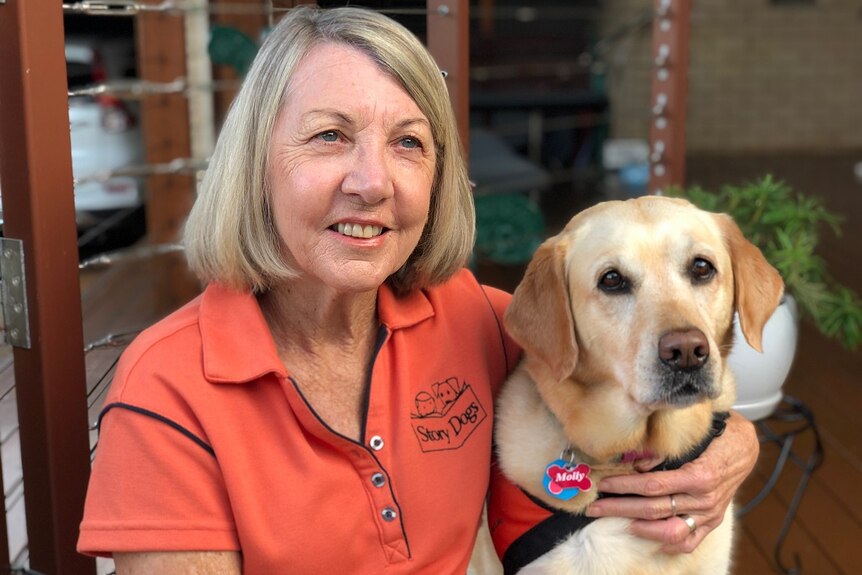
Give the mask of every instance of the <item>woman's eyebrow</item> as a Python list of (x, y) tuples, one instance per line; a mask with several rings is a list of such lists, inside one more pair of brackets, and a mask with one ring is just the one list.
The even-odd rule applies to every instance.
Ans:
[(301, 119), (304, 123), (321, 118), (329, 120), (335, 120), (340, 123), (349, 124), (353, 124), (353, 119), (345, 113), (332, 109), (313, 109), (302, 114)]
[(414, 118), (410, 118), (402, 120), (396, 123), (396, 128), (401, 129), (408, 128), (414, 125), (419, 124), (429, 129), (431, 128), (430, 122), (426, 118), (422, 117), (418, 117)]
[[(329, 121), (333, 121), (340, 125), (352, 126), (358, 123), (353, 117), (348, 114), (336, 109), (313, 109), (303, 113), (300, 117), (301, 125), (306, 126), (320, 120)], [(392, 127), (397, 130), (403, 130), (419, 126), (431, 131), (431, 123), (424, 117), (418, 116), (403, 119), (396, 122)]]

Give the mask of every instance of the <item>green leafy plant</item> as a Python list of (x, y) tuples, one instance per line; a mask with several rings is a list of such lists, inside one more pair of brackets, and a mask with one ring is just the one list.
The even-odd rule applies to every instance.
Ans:
[(828, 228), (837, 235), (841, 234), (841, 218), (827, 209), (819, 198), (805, 195), (768, 175), (759, 180), (739, 186), (725, 185), (716, 193), (697, 186), (686, 189), (672, 188), (666, 194), (687, 199), (702, 209), (730, 214), (747, 238), (759, 247), (767, 259), (782, 274), (786, 289), (796, 300), (803, 318), (809, 318), (822, 333), (837, 340), (847, 349), (855, 349), (862, 341), (862, 304), (857, 294), (850, 289), (837, 283), (828, 273), (824, 259), (817, 252), (820, 230)]

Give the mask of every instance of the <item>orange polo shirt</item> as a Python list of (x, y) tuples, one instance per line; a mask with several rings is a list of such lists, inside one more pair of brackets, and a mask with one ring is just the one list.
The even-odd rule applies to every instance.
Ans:
[(401, 573), (439, 575), (466, 571), (489, 481), (494, 393), (518, 360), (518, 347), (502, 334), (501, 317), (510, 295), (480, 285), (466, 269), (444, 284), (397, 299), (387, 287), (380, 288), (378, 307), (381, 329), (367, 389), (360, 442), (339, 435), (315, 414), (281, 361), (255, 297), (211, 285), (195, 300), (141, 334), (123, 355), (102, 414), (100, 434), (78, 545), (79, 552), (104, 556), (113, 551), (187, 550), (242, 550), (244, 575), (302, 573)]

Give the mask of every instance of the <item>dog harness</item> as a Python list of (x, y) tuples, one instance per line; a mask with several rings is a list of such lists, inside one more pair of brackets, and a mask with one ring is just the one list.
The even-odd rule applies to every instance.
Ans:
[[(562, 539), (582, 529), (597, 519), (583, 515), (578, 515), (554, 508), (527, 493), (507, 479), (497, 465), (493, 465), (491, 480), (488, 523), (497, 554), (502, 560), (505, 575), (512, 575), (558, 545)], [(729, 412), (719, 412), (714, 414), (711, 428), (705, 439), (681, 458), (668, 460), (650, 470), (655, 471), (675, 470), (696, 459), (707, 449), (713, 440), (724, 432)], [(598, 499), (612, 496), (600, 493)]]

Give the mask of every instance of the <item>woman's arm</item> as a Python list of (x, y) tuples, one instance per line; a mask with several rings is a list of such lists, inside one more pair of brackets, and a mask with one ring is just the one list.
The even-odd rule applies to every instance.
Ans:
[(117, 575), (163, 575), (167, 573), (181, 575), (241, 575), (241, 553), (233, 551), (223, 552), (149, 552), (115, 553), (114, 558)]
[[(707, 534), (719, 525), (738, 488), (753, 469), (759, 454), (759, 444), (753, 424), (734, 412), (727, 421), (726, 429), (699, 458), (674, 471), (665, 471), (619, 476), (603, 479), (598, 486), (602, 493), (636, 494), (644, 497), (613, 497), (601, 499), (590, 506), (587, 512), (588, 516), (618, 516), (638, 519), (632, 523), (631, 530), (635, 535), (665, 543), (663, 550), (670, 553), (688, 553), (694, 550)], [(689, 515), (694, 519), (697, 527), (692, 534), (680, 515)], [(672, 510), (671, 495), (676, 509)]]

